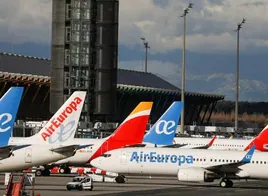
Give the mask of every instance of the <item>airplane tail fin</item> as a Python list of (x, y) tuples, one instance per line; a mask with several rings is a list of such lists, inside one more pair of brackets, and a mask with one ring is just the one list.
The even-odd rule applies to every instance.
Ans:
[(61, 107), (38, 133), (34, 135), (29, 138), (32, 142), (42, 144), (59, 144), (67, 142), (73, 139), (77, 128), (81, 113), (84, 102), (85, 101), (86, 93), (85, 91), (75, 91)]
[(13, 130), (14, 124), (17, 114), (24, 88), (22, 87), (12, 87), (1, 97), (0, 102), (0, 145), (3, 146), (8, 144), (10, 136), (11, 136), (11, 131)]
[(258, 136), (253, 139), (253, 141), (243, 150), (245, 151), (249, 149), (254, 145), (256, 145), (256, 150), (261, 151), (268, 151), (268, 124), (259, 134)]
[(141, 143), (142, 141), (150, 115), (153, 103), (154, 102), (140, 102), (138, 105), (129, 115), (119, 126), (111, 136), (114, 140), (120, 141), (124, 141), (128, 142), (128, 145), (133, 144)]
[(142, 142), (146, 128), (150, 115), (153, 103), (154, 102), (140, 102), (138, 105), (129, 115), (119, 126), (103, 143), (95, 153), (90, 157), (89, 162), (95, 158), (108, 151), (119, 148), (129, 145), (139, 144), (142, 143)]
[(171, 105), (166, 111), (153, 126), (147, 133), (144, 137), (143, 142), (146, 142), (158, 145), (171, 145), (173, 142), (174, 137), (176, 132), (176, 130), (179, 120), (180, 117), (183, 104), (182, 102), (176, 101), (171, 104)]

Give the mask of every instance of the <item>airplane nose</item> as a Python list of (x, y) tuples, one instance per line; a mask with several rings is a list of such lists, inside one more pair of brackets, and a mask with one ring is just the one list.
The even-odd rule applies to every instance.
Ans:
[(98, 158), (96, 158), (91, 161), (91, 165), (94, 167), (99, 167), (101, 164), (101, 160)]

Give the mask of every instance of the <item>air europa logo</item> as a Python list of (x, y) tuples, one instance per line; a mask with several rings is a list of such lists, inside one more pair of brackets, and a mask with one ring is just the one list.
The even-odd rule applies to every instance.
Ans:
[(165, 135), (169, 135), (175, 132), (175, 129), (172, 129), (175, 127), (176, 123), (174, 121), (170, 121), (160, 120), (156, 125), (155, 130), (157, 134), (161, 134), (164, 133)]
[(77, 110), (77, 106), (82, 102), (81, 98), (77, 97), (65, 108), (65, 109), (58, 117), (54, 118), (50, 121), (51, 123), (51, 124), (45, 127), (45, 130), (41, 135), (44, 141), (46, 141), (48, 137), (49, 137), (54, 133), (57, 128), (61, 126), (63, 122), (67, 119), (67, 117), (75, 111)]
[(193, 156), (191, 155), (186, 156), (186, 155), (165, 154), (159, 154), (156, 152), (145, 153), (141, 152), (139, 153), (134, 151), (130, 159), (131, 162), (135, 161), (138, 162), (148, 162), (146, 161), (153, 163), (169, 163), (178, 164), (179, 166), (186, 163), (187, 164), (193, 164)]

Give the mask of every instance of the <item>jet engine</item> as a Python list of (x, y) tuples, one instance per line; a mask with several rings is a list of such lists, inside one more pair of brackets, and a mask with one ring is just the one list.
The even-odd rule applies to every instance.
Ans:
[(177, 175), (179, 181), (192, 182), (213, 182), (215, 178), (217, 178), (216, 174), (202, 168), (181, 168), (183, 169), (179, 169)]

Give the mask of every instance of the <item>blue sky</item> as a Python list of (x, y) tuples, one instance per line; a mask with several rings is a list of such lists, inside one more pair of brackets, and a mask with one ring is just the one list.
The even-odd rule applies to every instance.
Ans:
[[(194, 7), (187, 16), (186, 88), (187, 91), (203, 92), (226, 95), (226, 99), (233, 100), (235, 95), (236, 36), (235, 28), (244, 16), (247, 20), (240, 33), (240, 100), (257, 101), (268, 101), (268, 95), (268, 65), (268, 33), (268, 0), (199, 0), (194, 2)], [(148, 60), (148, 70), (180, 87), (181, 56), (183, 26), (181, 15), (185, 7), (190, 1), (176, 0), (120, 0), (119, 29), (119, 67), (136, 70), (143, 70), (144, 60), (144, 50), (140, 37), (144, 37), (148, 40), (151, 47)], [(51, 14), (52, 8), (51, 0), (2, 0), (0, 4), (0, 51), (7, 52), (12, 52), (26, 55), (44, 57), (50, 57), (51, 24)]]

